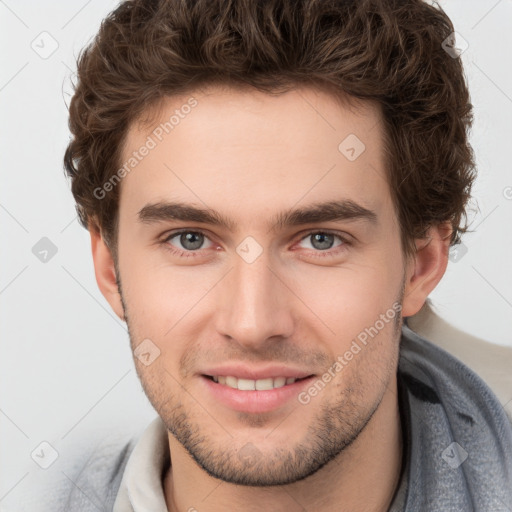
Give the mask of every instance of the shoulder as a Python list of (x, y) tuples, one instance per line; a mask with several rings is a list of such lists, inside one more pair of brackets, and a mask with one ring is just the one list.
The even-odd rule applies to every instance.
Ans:
[(480, 416), (482, 422), (488, 421), (491, 417), (496, 419), (498, 423), (511, 424), (511, 420), (507, 417), (504, 407), (494, 392), (478, 374), (455, 355), (413, 331), (406, 325), (403, 326), (400, 354), (399, 371), (411, 392), (415, 397), (430, 403), (440, 403), (450, 412), (457, 410), (461, 414)]
[(473, 370), (452, 354), (403, 325), (398, 372), (399, 383), (403, 383), (404, 397), (401, 402), (402, 409), (406, 411), (410, 466), (409, 482), (416, 483), (408, 490), (407, 503), (412, 510), (495, 510), (499, 503), (512, 504), (512, 489), (509, 484), (512, 473), (512, 426), (503, 406), (488, 385)]
[(428, 300), (422, 309), (415, 315), (407, 319), (407, 326), (419, 336), (430, 341), (434, 345), (442, 349), (441, 358), (446, 352), (461, 362), (479, 376), (492, 391), (503, 407), (512, 424), (512, 347), (494, 344), (462, 331), (449, 324), (435, 312), (430, 302)]
[(138, 436), (131, 436), (125, 435), (121, 437), (110, 435), (103, 439), (91, 450), (87, 453), (77, 465), (76, 471), (67, 477), (73, 482), (64, 510), (72, 512), (85, 512), (101, 510), (112, 510), (127, 462), (137, 442)]
[(512, 426), (503, 406), (490, 388), (473, 370), (452, 354), (403, 325), (398, 372), (398, 378), (402, 409), (405, 418), (408, 455), (410, 462), (408, 481), (415, 484), (409, 486), (407, 493), (407, 510), (500, 510), (500, 504), (512, 504), (512, 488), (509, 483), (512, 472)]

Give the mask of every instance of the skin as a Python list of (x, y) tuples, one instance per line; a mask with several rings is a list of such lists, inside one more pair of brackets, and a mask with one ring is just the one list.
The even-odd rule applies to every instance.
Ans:
[[(148, 366), (133, 358), (146, 395), (167, 426), (172, 466), (162, 482), (169, 511), (217, 511), (229, 509), (287, 511), (312, 510), (387, 511), (397, 485), (401, 466), (402, 444), (396, 382), (401, 316), (390, 322), (306, 405), (294, 399), (268, 413), (237, 412), (215, 401), (206, 391), (200, 370), (229, 361), (258, 365), (274, 361), (306, 370), (320, 378), (350, 347), (353, 339), (399, 302), (404, 317), (415, 314), (442, 277), (447, 263), (449, 228), (443, 224), (431, 228), (426, 239), (416, 241), (417, 253), (408, 259), (402, 253), (398, 221), (383, 166), (382, 126), (379, 107), (367, 102), (351, 107), (324, 90), (304, 87), (276, 96), (248, 90), (213, 87), (186, 96), (166, 98), (151, 125), (132, 124), (123, 151), (124, 159), (143, 144), (154, 128), (194, 95), (199, 104), (121, 181), (117, 263), (100, 233), (91, 225), (91, 239), (97, 284), (115, 312), (127, 321), (132, 350), (148, 337), (160, 349), (160, 356)], [(347, 198), (375, 212), (377, 220), (347, 219), (268, 229), (277, 213), (284, 210)], [(139, 222), (137, 214), (145, 205), (161, 201), (180, 201), (219, 212), (233, 223), (232, 229), (190, 221)], [(348, 134), (355, 134), (367, 147), (355, 161), (349, 161), (337, 148)], [(263, 251), (251, 264), (235, 251), (247, 236), (253, 236)], [(171, 235), (177, 229), (200, 230), (198, 249)], [(320, 247), (313, 236), (322, 230), (345, 237), (346, 243), (334, 236)], [(186, 253), (173, 255), (169, 248)]]

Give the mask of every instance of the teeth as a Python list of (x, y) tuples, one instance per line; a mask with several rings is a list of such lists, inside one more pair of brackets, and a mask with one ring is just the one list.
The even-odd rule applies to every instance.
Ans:
[(270, 390), (274, 388), (274, 379), (270, 378), (265, 378), (267, 379), (260, 379), (256, 381), (254, 381), (256, 390)]
[(237, 387), (238, 379), (235, 377), (230, 376), (226, 376), (225, 384), (229, 387), (234, 388), (236, 389)]
[(293, 378), (280, 377), (274, 378), (268, 378), (256, 380), (239, 378), (232, 376), (213, 376), (214, 381), (232, 388), (245, 391), (254, 390), (259, 390), (261, 391), (274, 389), (282, 387), (286, 385), (294, 383), (297, 379)]
[(278, 388), (283, 387), (286, 383), (286, 378), (284, 377), (279, 377), (274, 379), (274, 388)]
[[(235, 380), (234, 385), (235, 387), (238, 383), (238, 389), (246, 391), (251, 390), (255, 390), (256, 382), (256, 381), (248, 379), (244, 379), (240, 378), (241, 379), (236, 379), (233, 377), (231, 378)], [(237, 384), (236, 380), (238, 380)]]

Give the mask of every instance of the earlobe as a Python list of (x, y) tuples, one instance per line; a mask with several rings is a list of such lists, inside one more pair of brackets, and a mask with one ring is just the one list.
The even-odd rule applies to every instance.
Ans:
[(124, 321), (124, 312), (120, 294), (118, 288), (114, 262), (111, 251), (105, 242), (98, 228), (89, 224), (89, 231), (91, 238), (91, 247), (94, 265), (96, 281), (100, 290), (105, 298), (109, 303), (116, 315)]
[(452, 226), (448, 223), (432, 227), (428, 230), (427, 235), (424, 239), (417, 240), (416, 245), (417, 248), (415, 256), (411, 260), (407, 267), (406, 283), (404, 293), (402, 313), (404, 317), (412, 316), (420, 310), (428, 296), (437, 285), (445, 273), (448, 261), (448, 254), (450, 245), (451, 227)]

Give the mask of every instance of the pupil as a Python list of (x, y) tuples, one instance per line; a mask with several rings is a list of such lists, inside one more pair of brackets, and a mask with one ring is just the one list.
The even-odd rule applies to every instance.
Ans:
[(187, 249), (191, 250), (200, 248), (202, 244), (202, 235), (198, 233), (188, 232), (190, 233), (183, 233), (180, 238), (181, 245)]
[(313, 235), (313, 242), (312, 244), (315, 248), (320, 249), (329, 249), (332, 245), (333, 240), (333, 235), (332, 235), (325, 233), (318, 233)]

